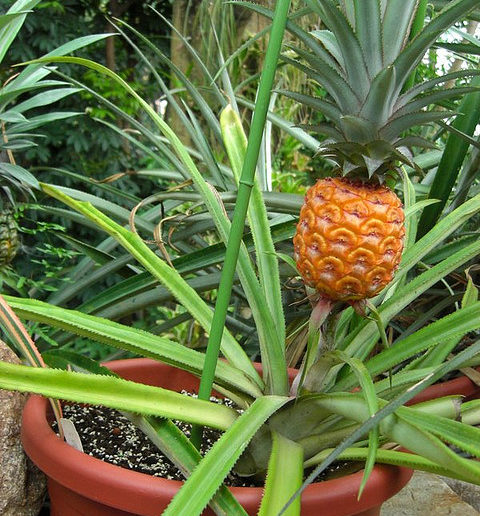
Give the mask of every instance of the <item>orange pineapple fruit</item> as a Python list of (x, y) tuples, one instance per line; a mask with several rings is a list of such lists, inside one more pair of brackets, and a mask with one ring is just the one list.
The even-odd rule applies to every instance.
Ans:
[(329, 178), (320, 180), (313, 186), (307, 192), (294, 239), (295, 257), (298, 269), (306, 284), (320, 292), (325, 296), (336, 301), (354, 301), (375, 296), (391, 281), (401, 259), (405, 231), (402, 204), (394, 192), (385, 186), (375, 185), (343, 178)]
[(303, 125), (304, 129), (319, 133), (323, 140), (319, 152), (335, 163), (338, 178), (320, 179), (307, 193), (294, 239), (295, 255), (298, 269), (306, 284), (316, 289), (320, 295), (333, 301), (346, 301), (352, 303), (375, 296), (391, 281), (400, 261), (405, 231), (402, 205), (396, 194), (385, 185), (404, 164), (417, 168), (409, 148), (432, 148), (432, 143), (417, 134), (412, 134), (409, 129), (450, 117), (451, 113), (434, 105), (459, 94), (458, 86), (446, 89), (445, 82), (475, 75), (470, 69), (453, 73), (409, 87), (409, 79), (426, 52), (441, 34), (478, 5), (478, 0), (457, 0), (446, 4), (412, 40), (410, 31), (420, 3), (416, 0), (364, 0), (352, 2), (345, 0), (305, 0), (308, 7), (321, 21), (322, 29), (306, 32), (297, 27), (302, 46), (289, 45), (290, 53), (282, 59), (306, 74), (310, 83), (317, 83), (326, 94), (321, 96), (310, 96), (299, 92), (281, 91), (284, 95), (320, 113), (315, 125)]

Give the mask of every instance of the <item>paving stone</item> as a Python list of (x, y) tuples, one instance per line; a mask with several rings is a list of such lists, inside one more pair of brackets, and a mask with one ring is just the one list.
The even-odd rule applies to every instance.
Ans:
[(478, 516), (480, 512), (475, 508), (464, 500), (452, 489), (446, 483), (442, 478), (434, 475), (422, 472), (415, 472), (415, 473), (408, 485), (394, 497), (385, 503), (382, 507), (381, 516)]
[(440, 477), (460, 498), (473, 507), (480, 513), (480, 486), (454, 479), (444, 477)]

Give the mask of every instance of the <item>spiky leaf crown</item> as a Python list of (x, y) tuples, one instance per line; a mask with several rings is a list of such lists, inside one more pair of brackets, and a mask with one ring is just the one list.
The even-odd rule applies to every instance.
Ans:
[(402, 133), (414, 126), (419, 126), (450, 117), (454, 113), (443, 110), (425, 110), (426, 107), (476, 89), (467, 87), (454, 87), (447, 89), (435, 89), (439, 85), (451, 80), (480, 74), (480, 70), (467, 70), (449, 74), (426, 81), (403, 92), (405, 83), (426, 52), (442, 33), (478, 6), (478, 0), (453, 0), (413, 38), (409, 39), (411, 27), (418, 7), (418, 0), (305, 0), (311, 10), (318, 15), (327, 29), (308, 33), (292, 23), (290, 27), (306, 48), (290, 45), (290, 49), (303, 61), (286, 56), (282, 58), (299, 69), (325, 89), (328, 94), (326, 99), (318, 98), (287, 91), (283, 94), (324, 114), (330, 123), (303, 127), (327, 135), (329, 139), (323, 143), (321, 152), (334, 160), (345, 174), (380, 178), (393, 169), (398, 162), (414, 166), (408, 148), (412, 146), (432, 148), (433, 144), (420, 137), (401, 137)]

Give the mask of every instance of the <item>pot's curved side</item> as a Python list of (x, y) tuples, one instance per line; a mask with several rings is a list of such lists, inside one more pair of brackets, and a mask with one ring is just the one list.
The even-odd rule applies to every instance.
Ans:
[[(53, 516), (159, 516), (181, 486), (181, 482), (158, 478), (117, 467), (81, 453), (60, 440), (51, 429), (47, 418), (48, 401), (40, 396), (32, 395), (26, 405), (23, 417), (22, 438), (26, 453), (48, 476)], [(321, 511), (323, 516), (377, 516), (382, 503), (401, 489), (413, 475), (411, 470), (390, 466), (375, 466), (361, 499), (358, 503), (357, 496), (362, 477), (362, 472), (337, 479), (310, 485), (302, 495), (302, 516), (315, 516)], [(172, 389), (178, 387), (195, 390), (199, 382), (193, 375), (149, 359), (132, 359), (109, 363), (110, 368), (128, 379)], [(251, 516), (256, 515), (262, 492), (262, 488), (231, 488), (232, 492)], [(213, 512), (207, 508), (203, 516), (214, 516)]]
[(478, 397), (480, 394), (480, 387), (469, 378), (466, 376), (462, 376), (450, 380), (432, 385), (415, 396), (407, 405), (410, 405), (439, 398), (446, 396), (457, 395), (461, 395), (467, 397)]

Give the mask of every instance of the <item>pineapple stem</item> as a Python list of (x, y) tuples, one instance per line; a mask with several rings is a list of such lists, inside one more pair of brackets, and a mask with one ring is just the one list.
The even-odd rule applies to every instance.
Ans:
[(324, 339), (321, 331), (321, 327), (327, 319), (334, 305), (330, 299), (321, 297), (313, 308), (309, 323), (309, 327), (307, 345), (307, 349), (299, 371), (292, 385), (290, 394), (295, 396), (301, 392), (307, 374), (310, 369), (317, 359), (320, 353)]

